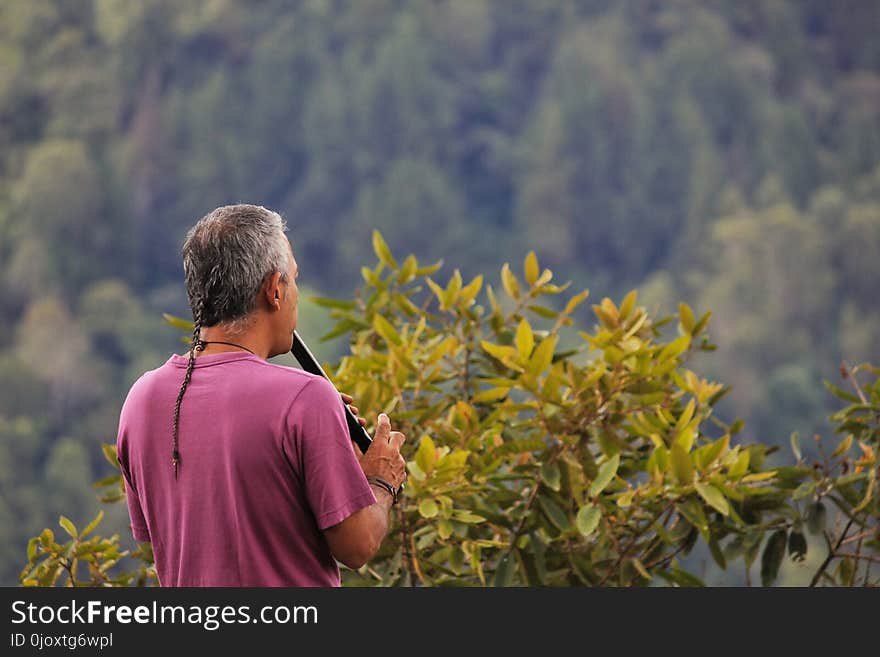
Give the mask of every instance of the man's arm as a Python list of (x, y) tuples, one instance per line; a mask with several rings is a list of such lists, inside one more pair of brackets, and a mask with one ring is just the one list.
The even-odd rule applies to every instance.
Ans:
[[(324, 534), (334, 558), (350, 568), (357, 569), (364, 565), (376, 554), (389, 528), (389, 512), (393, 502), (392, 496), (384, 487), (371, 483), (377, 502), (356, 512), (337, 524), (324, 530)], [(384, 413), (379, 416), (375, 437), (369, 448), (360, 460), (360, 465), (367, 477), (378, 477), (388, 482), (398, 491), (405, 478), (405, 462), (399, 451), (405, 439), (401, 432), (391, 431), (390, 420)]]

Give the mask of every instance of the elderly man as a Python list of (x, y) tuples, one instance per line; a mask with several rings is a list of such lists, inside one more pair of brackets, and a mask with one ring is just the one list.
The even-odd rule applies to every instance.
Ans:
[(281, 216), (260, 206), (238, 205), (218, 208), (203, 218), (188, 233), (182, 250), (186, 288), (195, 323), (192, 346), (187, 356), (172, 355), (164, 365), (143, 375), (131, 388), (121, 412), (117, 448), (126, 488), (134, 539), (151, 542), (161, 586), (339, 586), (340, 576), (336, 560), (355, 569), (375, 555), (388, 529), (389, 510), (405, 477), (405, 463), (399, 452), (405, 436), (392, 430), (387, 415), (380, 413), (372, 445), (363, 456), (349, 440), (342, 398), (328, 381), (300, 370), (269, 363), (266, 359), (290, 351), (297, 320), (297, 267)]

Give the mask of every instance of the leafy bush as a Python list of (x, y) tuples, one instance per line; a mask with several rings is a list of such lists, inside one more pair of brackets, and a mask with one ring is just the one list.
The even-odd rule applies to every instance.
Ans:
[[(880, 381), (873, 367), (874, 382), (863, 391), (849, 370), (857, 395), (828, 386), (852, 404), (834, 416), (844, 436), (823, 463), (806, 464), (793, 435), (794, 465), (765, 468), (772, 447), (735, 441), (742, 422), (724, 423), (712, 411), (728, 388), (700, 377), (689, 365), (695, 353), (714, 349), (708, 338), (709, 312), (699, 317), (682, 303), (675, 318), (656, 319), (638, 304), (635, 290), (617, 304), (607, 298), (592, 306), (597, 322), (591, 327), (577, 327), (573, 314), (588, 298), (587, 290), (571, 293), (529, 252), (519, 275), (505, 264), (499, 294), (479, 276), (465, 282), (457, 269), (443, 286), (432, 278), (441, 265), (421, 266), (413, 255), (398, 263), (379, 232), (373, 233), (376, 266), (362, 269), (365, 284), (353, 300), (314, 299), (329, 309), (337, 325), (325, 338), (350, 334), (350, 353), (333, 369), (337, 387), (353, 394), (360, 408), (389, 412), (396, 429), (405, 432), (409, 476), (405, 495), (394, 509), (394, 524), (377, 557), (359, 571), (343, 571), (345, 585), (639, 586), (663, 582), (685, 586), (703, 584), (680, 560), (702, 541), (721, 569), (741, 560), (748, 571), (761, 553), (761, 584), (773, 584), (787, 552), (796, 561), (806, 557), (808, 530), (824, 537), (830, 551), (812, 581), (844, 585), (871, 582), (870, 565), (878, 559), (877, 449), (880, 436)], [(67, 575), (67, 584), (120, 585), (156, 583), (147, 546), (132, 554), (143, 563), (134, 573), (107, 575), (121, 558), (117, 537), (84, 539), (100, 518), (81, 534), (62, 517), (71, 540), (59, 546), (49, 530), (30, 542), (24, 584), (53, 585)], [(844, 530), (826, 524), (829, 502), (844, 515)], [(120, 500), (121, 476), (100, 481)], [(77, 580), (76, 562), (89, 564), (89, 580)], [(115, 463), (112, 447), (106, 446), (107, 459)]]

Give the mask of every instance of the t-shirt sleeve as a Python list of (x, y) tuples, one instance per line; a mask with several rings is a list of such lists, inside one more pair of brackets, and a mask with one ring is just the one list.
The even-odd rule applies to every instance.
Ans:
[(151, 540), (137, 490), (130, 472), (127, 455), (127, 439), (125, 433), (125, 409), (123, 407), (117, 440), (117, 457), (125, 484), (126, 497), (133, 537), (136, 541), (147, 542)]
[(375, 503), (376, 499), (357, 460), (350, 438), (342, 402), (339, 394), (327, 380), (315, 378), (308, 383), (292, 404), (290, 414), (292, 432), (298, 444), (304, 486), (309, 504), (321, 531), (339, 523), (352, 514)]

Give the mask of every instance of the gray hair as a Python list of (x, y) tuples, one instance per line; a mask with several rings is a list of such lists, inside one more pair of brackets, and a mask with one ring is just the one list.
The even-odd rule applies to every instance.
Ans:
[(241, 333), (250, 323), (256, 302), (256, 296), (266, 275), (279, 271), (286, 282), (290, 256), (285, 235), (286, 224), (279, 214), (260, 206), (241, 204), (219, 207), (205, 216), (188, 232), (182, 250), (186, 289), (196, 327), (224, 324), (228, 332), (234, 334)]

